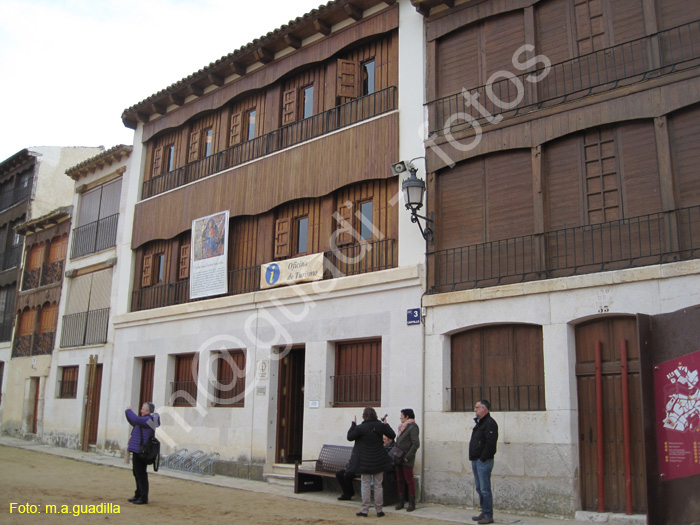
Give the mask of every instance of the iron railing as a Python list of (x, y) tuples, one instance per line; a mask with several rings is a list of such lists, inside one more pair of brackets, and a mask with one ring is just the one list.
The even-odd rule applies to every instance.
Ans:
[(334, 394), (333, 401), (334, 406), (360, 406), (381, 405), (381, 373), (369, 373), (367, 374), (350, 374), (331, 376)]
[(64, 347), (83, 346), (104, 343), (107, 341), (107, 335), (109, 315), (110, 308), (98, 309), (72, 314), (64, 315), (63, 320), (60, 346)]
[(171, 405), (174, 406), (188, 407), (196, 405), (197, 393), (197, 381), (175, 381), (171, 383), (172, 390)]
[(429, 294), (583, 274), (700, 258), (700, 206), (681, 209), (603, 223), (570, 228), (428, 253), (430, 276)]
[(63, 274), (63, 261), (55, 261), (51, 263), (42, 265), (40, 268), (30, 269), (25, 269), (22, 281), (22, 289), (23, 291), (61, 282)]
[(13, 344), (12, 357), (20, 357), (44, 355), (52, 354), (55, 332), (46, 332), (44, 333), (36, 333), (23, 336), (15, 336)]
[(66, 399), (73, 399), (77, 397), (77, 379), (71, 380), (59, 380), (59, 398)]
[[(346, 245), (324, 253), (325, 258), (324, 267), (324, 278), (328, 279), (388, 269), (396, 266), (396, 239), (383, 239), (383, 240), (364, 243), (357, 245)], [(184, 279), (177, 282), (148, 287), (133, 292), (131, 312), (157, 308), (186, 303), (191, 301), (189, 294), (189, 279)], [(236, 295), (260, 290), (260, 266), (243, 268), (228, 271), (228, 295)]]
[(30, 179), (26, 184), (0, 193), (0, 212), (12, 206), (29, 198), (31, 194), (33, 183), (33, 179)]
[(491, 123), (594, 94), (608, 91), (700, 65), (700, 20), (686, 24), (552, 65), (545, 77), (545, 67), (506, 78), (500, 77), (498, 81), (437, 99), (426, 104), (429, 111), (430, 133), (445, 134)]
[(447, 388), (450, 399), (451, 412), (472, 412), (477, 401), (485, 399), (489, 400), (492, 410), (500, 412), (509, 411), (542, 411), (546, 410), (545, 404), (544, 385), (518, 385), (496, 386), (482, 386)]
[(95, 253), (116, 245), (116, 239), (119, 213), (109, 216), (73, 229), (71, 253), (71, 258), (76, 258), (85, 255)]
[(21, 258), (22, 250), (22, 246), (16, 246), (11, 248), (5, 252), (0, 253), (0, 271), (1, 271), (16, 267), (19, 265)]
[(153, 177), (143, 182), (142, 199), (148, 198), (206, 177), (221, 171), (301, 143), (396, 109), (396, 87), (393, 86), (351, 101), (305, 119), (289, 124), (269, 133), (234, 146), (164, 174)]

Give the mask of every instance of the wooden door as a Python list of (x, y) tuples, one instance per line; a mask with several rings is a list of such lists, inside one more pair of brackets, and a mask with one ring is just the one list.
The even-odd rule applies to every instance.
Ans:
[(31, 434), (37, 434), (38, 430), (38, 419), (39, 415), (38, 413), (40, 378), (38, 377), (31, 377), (31, 391), (33, 398), (31, 401), (33, 409), (31, 419)]
[(101, 392), (102, 364), (97, 364), (97, 356), (90, 356), (90, 360), (86, 371), (87, 379), (83, 428), (82, 450), (88, 450), (89, 445), (96, 445), (97, 441), (97, 433), (99, 417), (99, 408)]
[(291, 350), (279, 361), (278, 384), (277, 444), (276, 459), (277, 463), (292, 463), (296, 460), (301, 460), (303, 432), (304, 394), (304, 373), (305, 347), (298, 347)]
[(155, 357), (142, 359), (142, 366), (140, 388), (139, 401), (138, 408), (142, 407), (145, 402), (152, 402), (153, 398), (153, 385), (154, 379)]
[[(579, 418), (579, 441), (581, 502), (583, 510), (613, 512), (625, 512), (626, 504), (625, 451), (623, 401), (623, 368), (621, 360), (621, 345), (626, 343), (628, 358), (629, 444), (632, 506), (634, 513), (645, 513), (647, 506), (645, 483), (642, 401), (640, 373), (640, 357), (635, 317), (618, 317), (594, 320), (576, 327), (576, 366)], [(598, 401), (596, 385), (596, 347), (600, 347), (601, 363), (602, 413), (598, 414)], [(598, 421), (602, 421), (602, 461), (599, 454), (599, 434)], [(599, 476), (599, 465), (603, 466), (602, 477)], [(601, 478), (604, 490), (599, 491)]]

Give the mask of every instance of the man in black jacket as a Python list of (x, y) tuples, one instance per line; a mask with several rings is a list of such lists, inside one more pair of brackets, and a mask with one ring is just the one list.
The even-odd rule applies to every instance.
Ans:
[(491, 487), (491, 478), (497, 446), (498, 434), (498, 426), (496, 422), (490, 415), (490, 403), (486, 400), (479, 400), (475, 405), (474, 411), (476, 415), (474, 419), (476, 424), (473, 430), (469, 446), (469, 458), (472, 464), (476, 491), (479, 495), (481, 513), (471, 518), (479, 524), (489, 524), (494, 523), (493, 516), (493, 501)]

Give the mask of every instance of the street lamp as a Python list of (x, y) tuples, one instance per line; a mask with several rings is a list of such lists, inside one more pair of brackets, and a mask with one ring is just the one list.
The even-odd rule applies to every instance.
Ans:
[[(411, 214), (411, 221), (417, 224), (424, 239), (432, 244), (433, 240), (433, 231), (430, 225), (434, 223), (432, 220), (417, 213), (423, 206), (423, 199), (426, 189), (425, 181), (417, 177), (417, 170), (411, 161), (424, 157), (418, 157), (409, 161), (402, 161), (391, 165), (392, 172), (397, 176), (409, 170), (410, 176), (402, 182), (402, 191), (404, 195), (405, 207)], [(425, 222), (425, 229), (418, 220), (422, 218)]]

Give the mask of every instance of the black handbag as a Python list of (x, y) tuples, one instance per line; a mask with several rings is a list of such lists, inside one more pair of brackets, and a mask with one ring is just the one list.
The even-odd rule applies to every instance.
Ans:
[(398, 465), (402, 463), (405, 455), (405, 451), (399, 448), (398, 446), (394, 445), (389, 452), (389, 455), (393, 462)]
[(158, 472), (160, 453), (160, 441), (154, 436), (144, 441), (143, 436), (143, 430), (140, 426), (141, 440), (141, 444), (137, 454), (140, 460), (144, 462), (145, 464), (154, 466), (154, 471)]

